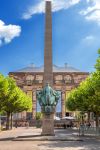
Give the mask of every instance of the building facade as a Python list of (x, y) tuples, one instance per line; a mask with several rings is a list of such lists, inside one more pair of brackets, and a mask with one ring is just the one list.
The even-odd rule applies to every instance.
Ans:
[[(59, 67), (54, 65), (53, 68), (53, 88), (59, 92), (61, 96), (60, 97), (59, 103), (58, 103), (56, 115), (61, 117), (70, 115), (70, 114), (65, 108), (65, 100), (67, 100), (67, 96), (70, 91), (79, 85), (82, 81), (86, 79), (89, 74), (88, 72), (82, 72), (72, 67), (65, 64), (65, 66), (63, 67)], [(15, 79), (18, 86), (32, 98), (33, 107), (32, 108), (32, 113), (30, 113), (33, 119), (36, 115), (36, 112), (40, 111), (40, 110), (37, 99), (36, 98), (36, 93), (43, 88), (44, 78), (44, 68), (42, 67), (35, 67), (33, 64), (27, 67), (22, 69), (15, 72), (11, 72), (10, 71), (9, 76)], [(29, 111), (28, 114), (26, 112), (23, 112), (21, 117), (24, 118), (28, 117)]]

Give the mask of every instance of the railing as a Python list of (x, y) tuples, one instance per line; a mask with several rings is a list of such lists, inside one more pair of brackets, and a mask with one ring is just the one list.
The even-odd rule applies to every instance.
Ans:
[(98, 127), (90, 127), (82, 125), (79, 127), (79, 136), (85, 136), (83, 135), (92, 136), (100, 136), (100, 127), (96, 128)]

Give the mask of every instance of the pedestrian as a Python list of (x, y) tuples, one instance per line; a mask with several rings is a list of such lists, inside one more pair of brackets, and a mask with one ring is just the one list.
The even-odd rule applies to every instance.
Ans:
[(17, 120), (15, 123), (15, 128), (19, 127), (18, 126)]
[(28, 130), (29, 127), (29, 122), (27, 121), (25, 125)]

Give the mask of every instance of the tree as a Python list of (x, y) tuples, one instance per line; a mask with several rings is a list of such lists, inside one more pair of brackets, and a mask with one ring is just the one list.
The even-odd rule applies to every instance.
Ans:
[(4, 78), (4, 76), (0, 75), (0, 108), (6, 112), (7, 116), (7, 123), (6, 128), (9, 129), (9, 125), (10, 115), (13, 113), (18, 112), (22, 112), (22, 111), (31, 109), (32, 105), (32, 101), (31, 100), (21, 89), (17, 87), (15, 82), (12, 78), (8, 77)]
[(8, 82), (7, 81), (1, 73), (0, 76), (0, 113), (3, 107), (3, 97), (5, 97), (8, 93)]
[(92, 110), (95, 114), (96, 120), (96, 126), (98, 127), (99, 126), (99, 122), (100, 110), (100, 71), (97, 71), (93, 73), (92, 76), (92, 82), (91, 80), (92, 84), (92, 88), (94, 89), (94, 94), (90, 97), (91, 99)]
[(38, 120), (42, 119), (42, 113), (41, 112), (37, 112), (36, 115), (36, 120)]
[(100, 50), (99, 48), (98, 53), (99, 56), (96, 62), (95, 67), (97, 71), (100, 71)]
[[(87, 89), (87, 82), (89, 82), (89, 79), (85, 80), (87, 81), (81, 83), (79, 87), (75, 89), (70, 93), (66, 102), (66, 106), (69, 110), (74, 111), (80, 111), (83, 115), (84, 113), (85, 112), (89, 113), (90, 111), (89, 103), (90, 103), (89, 99), (87, 99), (88, 95), (89, 89)], [(82, 124), (84, 121), (82, 116), (82, 118)]]
[(98, 51), (99, 56), (98, 58), (95, 66), (96, 70), (94, 73), (90, 74), (90, 75), (86, 80), (82, 82), (78, 88), (72, 91), (68, 97), (68, 99), (66, 103), (66, 107), (70, 110), (77, 110), (85, 112), (87, 111), (88, 113), (90, 112), (94, 112), (96, 115), (96, 125), (98, 128), (98, 122), (99, 122), (98, 118), (100, 114), (100, 48)]

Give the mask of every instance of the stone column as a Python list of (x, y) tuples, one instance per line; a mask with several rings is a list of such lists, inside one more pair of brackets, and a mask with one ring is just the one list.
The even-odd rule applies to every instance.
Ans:
[(65, 98), (65, 92), (62, 92), (62, 96), (61, 105), (62, 113), (62, 117), (66, 116), (65, 115), (65, 100), (66, 96)]
[(36, 96), (36, 91), (37, 90), (33, 91), (33, 100), (32, 113), (32, 118), (35, 119), (36, 117), (36, 101), (37, 103)]

